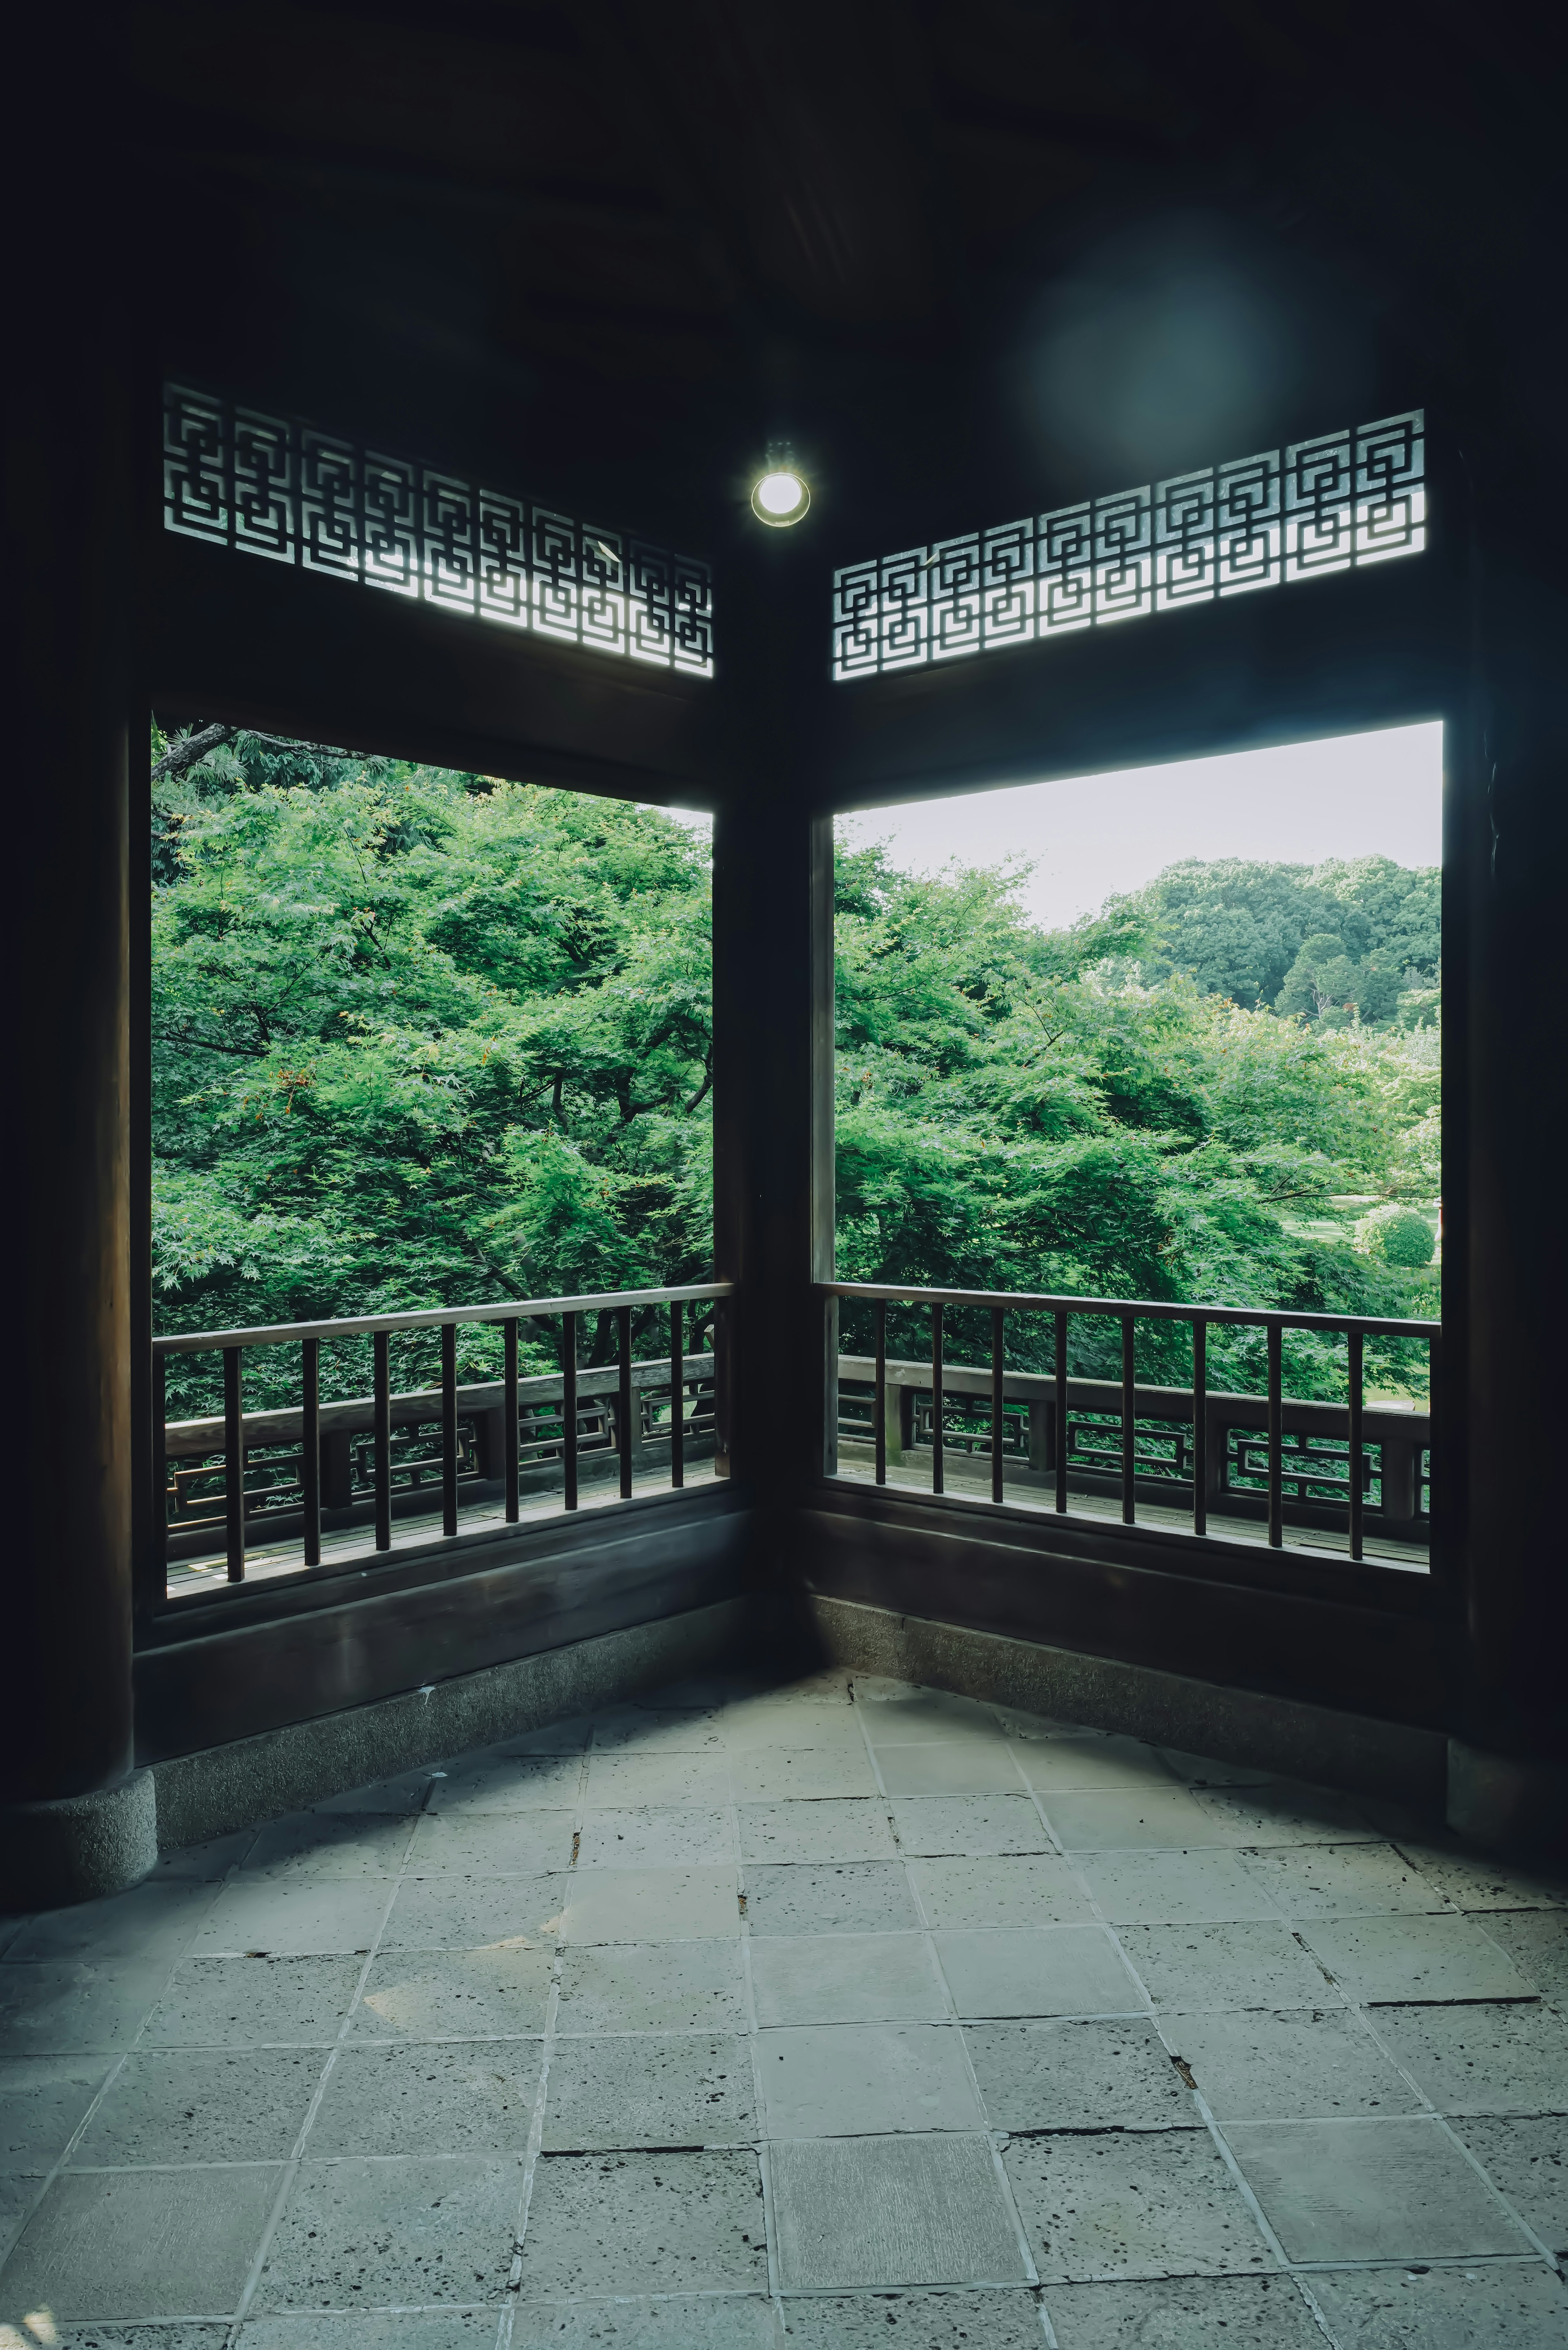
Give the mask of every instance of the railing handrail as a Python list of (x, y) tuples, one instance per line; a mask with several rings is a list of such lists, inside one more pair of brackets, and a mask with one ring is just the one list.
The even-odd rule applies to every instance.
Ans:
[(1161, 1301), (832, 1281), (815, 1284), (817, 1295), (928, 1305), (939, 1305), (1031, 1311), (1224, 1324), (1281, 1329), (1326, 1330), (1371, 1336), (1405, 1336), (1432, 1341), (1441, 1336), (1441, 1322), (1432, 1319), (1397, 1318), (1225, 1305), (1201, 1302)]
[(499, 1322), (586, 1312), (722, 1299), (734, 1295), (735, 1283), (718, 1279), (662, 1287), (499, 1302), (476, 1305), (412, 1310), (404, 1312), (154, 1336), (151, 1342), (154, 1356), (260, 1346), (486, 1322)]
[[(1068, 1381), (1068, 1401), (1085, 1409), (1111, 1409), (1124, 1391), (1119, 1379), (1073, 1373)], [(1056, 1384), (1053, 1372), (1007, 1368), (1003, 1378), (1004, 1396), (1014, 1402), (1054, 1399)], [(1363, 1418), (1367, 1429), (1386, 1418), (1400, 1429), (1428, 1426), (1431, 1412), (1412, 1400), (1364, 1404)], [(990, 1367), (943, 1359), (942, 1383), (965, 1395), (989, 1396), (993, 1383)], [(1191, 1402), (1195, 1389), (1138, 1378), (1133, 1390), (1140, 1411), (1158, 1418), (1159, 1406)], [(888, 1357), (883, 1367), (888, 1386), (930, 1391), (931, 1369), (929, 1360)], [(1204, 1386), (1204, 1402), (1217, 1409), (1266, 1412), (1268, 1398), (1258, 1391), (1218, 1389)], [(1284, 1412), (1344, 1419), (1348, 1412), (1347, 1401), (1284, 1396), (1282, 1400)], [(839, 1354), (839, 1376), (857, 1385), (875, 1385), (877, 1364), (875, 1355)]]

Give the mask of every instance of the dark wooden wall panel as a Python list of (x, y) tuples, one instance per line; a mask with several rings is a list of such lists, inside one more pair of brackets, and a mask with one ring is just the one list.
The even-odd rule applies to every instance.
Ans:
[[(673, 1615), (731, 1596), (747, 1585), (751, 1514), (724, 1497), (694, 1496), (690, 1503), (638, 1512), (635, 1523), (609, 1523), (568, 1545), (524, 1536), (517, 1544), (485, 1545), (504, 1554), (470, 1573), (331, 1602), (327, 1584), (315, 1586), (322, 1602), (304, 1612), (281, 1610), (144, 1650), (135, 1659), (137, 1760), (143, 1764), (365, 1703), (440, 1679)], [(358, 1578), (344, 1578), (345, 1590), (358, 1594)]]

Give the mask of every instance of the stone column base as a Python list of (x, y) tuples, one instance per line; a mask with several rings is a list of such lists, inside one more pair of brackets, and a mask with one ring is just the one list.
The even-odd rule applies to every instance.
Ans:
[(1568, 1762), (1527, 1760), (1480, 1749), (1450, 1737), (1448, 1746), (1448, 1825), (1486, 1848), (1548, 1856), (1568, 1854)]
[(152, 1772), (142, 1768), (109, 1788), (78, 1795), (0, 1807), (0, 1911), (28, 1911), (64, 1905), (120, 1891), (137, 1882), (151, 1869), (158, 1857), (156, 1793)]

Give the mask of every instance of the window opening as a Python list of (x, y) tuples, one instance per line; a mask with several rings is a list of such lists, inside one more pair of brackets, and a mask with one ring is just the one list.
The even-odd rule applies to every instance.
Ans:
[(994, 650), (1414, 555), (1426, 545), (1424, 413), (1417, 411), (1089, 501), (845, 567), (834, 573), (833, 674), (840, 681)]
[(1441, 1316), (1441, 726), (1432, 725), (883, 809), (840, 821), (836, 870), (837, 1472), (849, 1477), (1324, 1551), (1425, 1571), (1431, 1519), (1430, 1360)]

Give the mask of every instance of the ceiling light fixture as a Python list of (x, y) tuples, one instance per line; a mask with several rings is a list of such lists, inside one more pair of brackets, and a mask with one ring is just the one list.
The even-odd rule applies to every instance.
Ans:
[(810, 487), (794, 463), (793, 453), (786, 446), (770, 444), (766, 466), (751, 489), (751, 505), (759, 521), (771, 527), (787, 527), (803, 519), (811, 504)]

